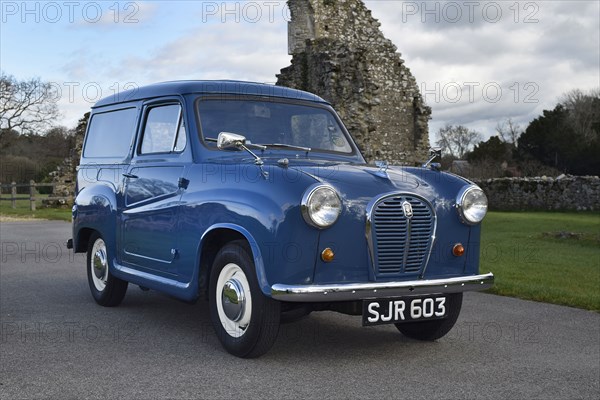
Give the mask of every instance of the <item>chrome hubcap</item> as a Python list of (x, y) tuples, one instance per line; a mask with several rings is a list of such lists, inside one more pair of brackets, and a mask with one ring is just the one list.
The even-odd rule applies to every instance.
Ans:
[(222, 296), (222, 304), (225, 315), (232, 321), (236, 322), (242, 319), (244, 313), (245, 303), (245, 297), (244, 290), (241, 283), (236, 279), (232, 278), (227, 281), (223, 287)]
[(92, 254), (89, 267), (91, 270), (91, 277), (96, 290), (103, 291), (106, 287), (108, 276), (108, 261), (106, 245), (102, 239), (97, 239), (94, 243), (91, 254)]
[(104, 249), (101, 249), (95, 252), (93, 259), (93, 267), (94, 267), (93, 271), (96, 277), (100, 279), (104, 278), (105, 273), (106, 269), (106, 255)]
[(252, 317), (252, 294), (248, 280), (242, 269), (234, 263), (230, 263), (225, 265), (219, 274), (216, 285), (216, 295), (214, 299), (220, 322), (225, 331), (233, 338), (239, 338), (245, 334), (250, 324)]

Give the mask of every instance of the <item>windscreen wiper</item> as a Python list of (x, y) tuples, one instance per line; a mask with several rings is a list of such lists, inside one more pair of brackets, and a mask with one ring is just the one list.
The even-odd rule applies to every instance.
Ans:
[[(308, 153), (313, 150), (308, 147), (298, 146), (294, 145), (277, 143), (267, 144), (256, 144), (247, 142), (244, 144), (248, 147), (256, 148), (257, 149), (264, 150), (268, 148), (278, 148), (296, 150), (303, 151)], [(203, 138), (208, 142), (215, 142), (215, 143), (219, 140), (215, 138), (207, 138)]]
[(303, 151), (308, 153), (308, 152), (312, 151), (312, 149), (308, 147), (297, 146), (295, 145), (276, 143), (272, 143), (274, 144), (261, 144), (256, 146), (263, 146), (267, 148), (279, 148), (295, 150)]
[[(261, 150), (266, 150), (267, 146), (266, 145), (254, 144), (246, 142), (244, 145), (247, 147), (255, 148)], [(208, 142), (212, 142), (217, 143), (219, 139), (206, 137), (206, 138), (203, 139)]]

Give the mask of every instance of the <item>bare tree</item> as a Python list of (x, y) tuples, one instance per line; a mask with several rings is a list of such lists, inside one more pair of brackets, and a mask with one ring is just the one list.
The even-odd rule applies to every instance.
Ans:
[(58, 117), (59, 113), (56, 101), (58, 97), (56, 89), (52, 84), (43, 82), (38, 78), (34, 78), (29, 80), (19, 81), (13, 76), (0, 72), (0, 129), (15, 130), (21, 133), (40, 133), (53, 126), (55, 121)]
[(503, 142), (508, 143), (515, 147), (516, 147), (518, 138), (522, 134), (523, 130), (520, 125), (512, 120), (512, 118), (508, 118), (507, 121), (499, 122), (495, 128), (498, 135)]
[(576, 134), (587, 143), (593, 141), (595, 137), (594, 124), (600, 123), (600, 88), (596, 88), (591, 90), (587, 93), (579, 89), (572, 90), (562, 95), (559, 102), (569, 111), (569, 119), (568, 123), (572, 126)]
[(438, 138), (437, 145), (442, 148), (442, 152), (456, 158), (462, 159), (467, 152), (478, 142), (481, 140), (481, 134), (466, 127), (461, 125), (453, 126), (449, 124), (439, 129), (437, 134)]

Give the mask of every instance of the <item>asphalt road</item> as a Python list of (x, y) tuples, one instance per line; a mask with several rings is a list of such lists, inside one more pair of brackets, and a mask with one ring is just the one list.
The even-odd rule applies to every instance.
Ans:
[(392, 326), (361, 327), (360, 318), (328, 312), (316, 313), (301, 321), (283, 326), (273, 349), (259, 360), (243, 360), (231, 356), (222, 349), (212, 329), (206, 302), (188, 305), (154, 292), (145, 292), (131, 285), (122, 306), (110, 309), (97, 306), (90, 295), (82, 255), (73, 256), (62, 243), (70, 236), (70, 224), (57, 222), (1, 222), (0, 227), (1, 255), (0, 284), (0, 398), (227, 398), (452, 398), (543, 399), (600, 398), (600, 314), (575, 309), (477, 293), (466, 294), (461, 316), (452, 333), (435, 343), (423, 343), (405, 338)]

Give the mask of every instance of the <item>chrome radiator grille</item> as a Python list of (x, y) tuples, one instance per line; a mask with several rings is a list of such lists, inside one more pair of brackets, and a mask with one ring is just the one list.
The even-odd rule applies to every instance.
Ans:
[[(431, 249), (435, 226), (435, 220), (433, 212), (429, 204), (419, 197), (408, 195), (398, 195), (384, 198), (375, 203), (370, 214), (372, 254), (374, 258), (375, 274), (384, 277), (406, 274), (420, 274), (425, 266)], [(409, 203), (410, 207), (404, 204)]]

